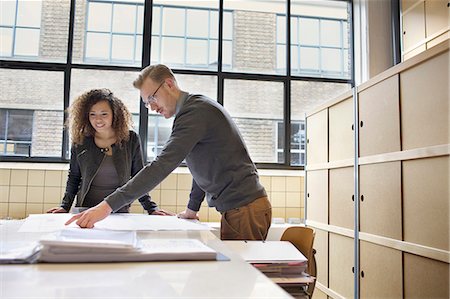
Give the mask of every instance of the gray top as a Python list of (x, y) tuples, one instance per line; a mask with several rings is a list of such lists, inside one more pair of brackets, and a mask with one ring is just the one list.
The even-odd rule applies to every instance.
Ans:
[[(202, 95), (193, 95), (182, 92), (181, 98), (178, 100), (176, 113), (170, 138), (160, 154), (125, 185), (119, 188), (105, 199), (114, 211), (125, 205), (130, 203), (136, 198), (154, 188), (177, 167), (185, 159), (190, 171), (197, 186), (206, 192), (208, 205), (222, 212), (245, 205), (262, 196), (267, 196), (264, 188), (260, 183), (255, 165), (250, 158), (246, 147), (237, 127), (230, 116), (220, 104)], [(203, 198), (191, 196), (187, 207), (195, 211), (199, 210)]]
[[(62, 202), (61, 207), (68, 211), (72, 205), (76, 196), (76, 207), (82, 207), (84, 199), (90, 188), (92, 181), (96, 175), (99, 168), (105, 158), (105, 153), (96, 145), (93, 136), (86, 137), (81, 145), (72, 145), (71, 152), (70, 165), (65, 193)], [(119, 180), (119, 186), (124, 185), (129, 179), (137, 174), (144, 166), (140, 141), (139, 137), (135, 132), (130, 130), (128, 140), (123, 142), (119, 145), (114, 144), (111, 146), (113, 155), (112, 158)], [(144, 208), (150, 214), (159, 208), (150, 198), (148, 194), (144, 194), (138, 200)]]
[(92, 181), (91, 186), (84, 200), (83, 205), (85, 207), (92, 207), (100, 203), (105, 197), (117, 189), (116, 188), (120, 186), (119, 182), (119, 178), (113, 162), (112, 156), (105, 155), (105, 157)]

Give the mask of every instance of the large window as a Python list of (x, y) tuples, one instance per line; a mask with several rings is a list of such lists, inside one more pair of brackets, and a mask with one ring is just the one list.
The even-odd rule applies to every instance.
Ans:
[[(305, 160), (304, 143), (305, 113), (317, 106), (349, 89), (352, 83), (350, 45), (351, 19), (351, 0), (291, 0), (289, 11), (285, 1), (245, 0), (223, 0), (223, 7), (219, 7), (220, 1), (124, 0), (0, 0), (0, 108), (2, 112), (0, 160), (20, 160), (26, 155), (28, 161), (38, 160), (65, 161), (69, 160), (70, 134), (64, 127), (64, 112), (77, 96), (92, 88), (108, 88), (123, 100), (133, 115), (134, 129), (139, 133), (147, 160), (151, 161), (160, 153), (171, 133), (173, 118), (168, 120), (146, 109), (132, 83), (141, 69), (149, 64), (164, 63), (173, 69), (180, 87), (187, 92), (203, 94), (223, 105), (237, 125), (253, 160), (260, 167), (288, 168), (302, 166)], [(31, 121), (20, 122), (31, 128), (26, 140), (18, 139), (11, 126), (11, 121), (18, 121), (17, 112), (32, 111)]]
[(86, 26), (85, 41), (84, 62), (107, 63), (139, 65), (141, 65), (143, 24), (143, 3), (128, 3), (109, 1), (110, 2), (96, 1), (88, 1), (86, 16)]
[[(304, 122), (292, 122), (291, 125), (291, 141), (290, 139), (291, 149), (290, 153), (291, 157), (291, 165), (305, 165), (305, 126)], [(277, 154), (278, 163), (284, 163), (284, 150), (283, 152), (284, 144), (284, 124), (278, 121), (277, 126), (277, 133), (278, 133), (276, 154)]]
[[(189, 8), (159, 5), (153, 7), (152, 52), (151, 63), (163, 63), (175, 68), (179, 68), (210, 69), (217, 70), (218, 48), (218, 10), (211, 8)], [(230, 68), (232, 61), (232, 12), (228, 11), (224, 11), (224, 17), (227, 21), (223, 31), (223, 68)]]
[(0, 109), (0, 153), (6, 155), (12, 155), (31, 156), (31, 146), (33, 126), (33, 110), (14, 110)]
[[(332, 18), (328, 17), (322, 10), (310, 11), (305, 10), (305, 15), (291, 16), (290, 22), (291, 28), (291, 71), (293, 75), (323, 77), (350, 78), (349, 47), (349, 30), (347, 18), (347, 8), (344, 3), (339, 4), (341, 8), (338, 14)], [(286, 19), (285, 15), (277, 15), (277, 68), (279, 72), (285, 72), (286, 64), (285, 37)], [(337, 18), (340, 16), (345, 16), (345, 18)], [(306, 15), (307, 11), (310, 15)]]
[(0, 56), (7, 57), (37, 57), (39, 54), (39, 47), (41, 20), (41, 14), (42, 2), (38, 0), (33, 1), (17, 0), (10, 0), (6, 1), (1, 1), (0, 6)]

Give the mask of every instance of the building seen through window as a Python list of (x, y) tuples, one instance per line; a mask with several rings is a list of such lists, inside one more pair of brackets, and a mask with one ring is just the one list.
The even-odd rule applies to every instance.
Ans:
[[(223, 11), (219, 11), (219, 1), (151, 1), (151, 18), (144, 19), (145, 0), (75, 0), (71, 64), (66, 68), (71, 0), (1, 0), (0, 20), (0, 61), (7, 62), (14, 67), (0, 67), (0, 108), (2, 112), (2, 139), (4, 144), (0, 156), (22, 155), (26, 151), (18, 146), (14, 151), (6, 150), (10, 129), (5, 129), (6, 111), (13, 111), (10, 116), (31, 113), (32, 121), (22, 123), (31, 134), (27, 140), (14, 139), (15, 144), (28, 143), (27, 156), (68, 159), (68, 142), (63, 153), (63, 132), (64, 112), (76, 96), (91, 88), (109, 88), (126, 103), (133, 115), (136, 131), (141, 130), (142, 142), (148, 161), (152, 161), (161, 150), (170, 135), (173, 119), (168, 120), (142, 108), (138, 92), (131, 84), (143, 65), (143, 56), (150, 64), (164, 63), (173, 69), (182, 90), (204, 94), (224, 105), (239, 128), (254, 162), (290, 166), (304, 165), (304, 114), (311, 109), (349, 89), (351, 81), (350, 36), (350, 2), (330, 0), (291, 0), (289, 24), (290, 28), (290, 58), (288, 62), (286, 1), (243, 0), (239, 1), (223, 0)], [(21, 62), (38, 62), (38, 69), (29, 67)], [(143, 36), (146, 23), (150, 27), (149, 36)], [(290, 106), (290, 119), (285, 114), (287, 102)], [(64, 104), (64, 94), (69, 94), (68, 104)], [(290, 129), (290, 139), (285, 136), (286, 128)], [(148, 129), (139, 128), (139, 124), (146, 124)], [(70, 78), (70, 82), (64, 84), (64, 78)], [(70, 88), (70, 93), (65, 92), (64, 88)], [(149, 53), (144, 53), (142, 49), (149, 49)], [(286, 77), (289, 68), (291, 77)]]
[(27, 110), (17, 110), (13, 109), (9, 110), (5, 109), (0, 109), (0, 153), (4, 155), (11, 155), (30, 156), (31, 152), (33, 121), (33, 111)]
[(37, 57), (39, 54), (39, 43), (40, 35), (42, 0), (31, 1), (6, 0), (8, 1), (1, 1), (0, 18), (0, 56), (7, 57)]

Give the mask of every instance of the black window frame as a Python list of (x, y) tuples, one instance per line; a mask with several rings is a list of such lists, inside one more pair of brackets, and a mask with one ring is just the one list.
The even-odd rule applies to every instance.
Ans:
[[(206, 70), (172, 69), (175, 74), (182, 74), (204, 76), (217, 76), (217, 101), (223, 105), (224, 91), (224, 79), (258, 80), (282, 82), (284, 87), (283, 104), (284, 108), (283, 121), (285, 126), (284, 135), (284, 163), (256, 163), (257, 167), (263, 169), (296, 169), (303, 170), (304, 166), (291, 166), (290, 148), (291, 132), (291, 82), (298, 81), (312, 81), (321, 82), (344, 83), (354, 86), (354, 73), (353, 4), (353, 0), (334, 0), (347, 3), (349, 12), (349, 23), (350, 29), (349, 48), (351, 60), (351, 75), (349, 79), (327, 78), (319, 78), (311, 76), (293, 76), (289, 66), (286, 70), (286, 74), (272, 74), (274, 75), (224, 71), (222, 64), (223, 18), (224, 0), (219, 0), (218, 66), (216, 71)], [(77, 64), (72, 62), (74, 38), (75, 8), (76, 0), (70, 0), (70, 6), (67, 55), (66, 63), (27, 61), (22, 61), (11, 59), (0, 59), (0, 68), (7, 69), (39, 70), (48, 71), (64, 71), (64, 110), (68, 109), (69, 103), (71, 73), (72, 69), (86, 69), (128, 71), (138, 71), (150, 64), (151, 58), (152, 16), (153, 0), (145, 0), (144, 5), (143, 37), (141, 67), (113, 65)], [(44, 162), (67, 163), (69, 159), (69, 141), (67, 127), (63, 131), (63, 143), (61, 151), (61, 157), (17, 157), (0, 155), (0, 161), (29, 162)], [(147, 111), (143, 103), (140, 103), (139, 134), (143, 144), (147, 144), (147, 138), (148, 122)], [(286, 0), (286, 44), (291, 45), (290, 35), (291, 0)], [(286, 65), (290, 66), (291, 55), (290, 47), (286, 47)], [(143, 146), (144, 157), (147, 157), (147, 148)], [(68, 115), (64, 114), (64, 123)]]

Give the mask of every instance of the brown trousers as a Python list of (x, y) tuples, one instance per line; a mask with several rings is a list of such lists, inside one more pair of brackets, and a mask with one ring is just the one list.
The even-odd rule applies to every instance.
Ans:
[(222, 213), (221, 224), (221, 240), (265, 240), (267, 236), (271, 223), (272, 213), (271, 205), (267, 197), (261, 197), (256, 199), (252, 202), (244, 206), (224, 212)]

